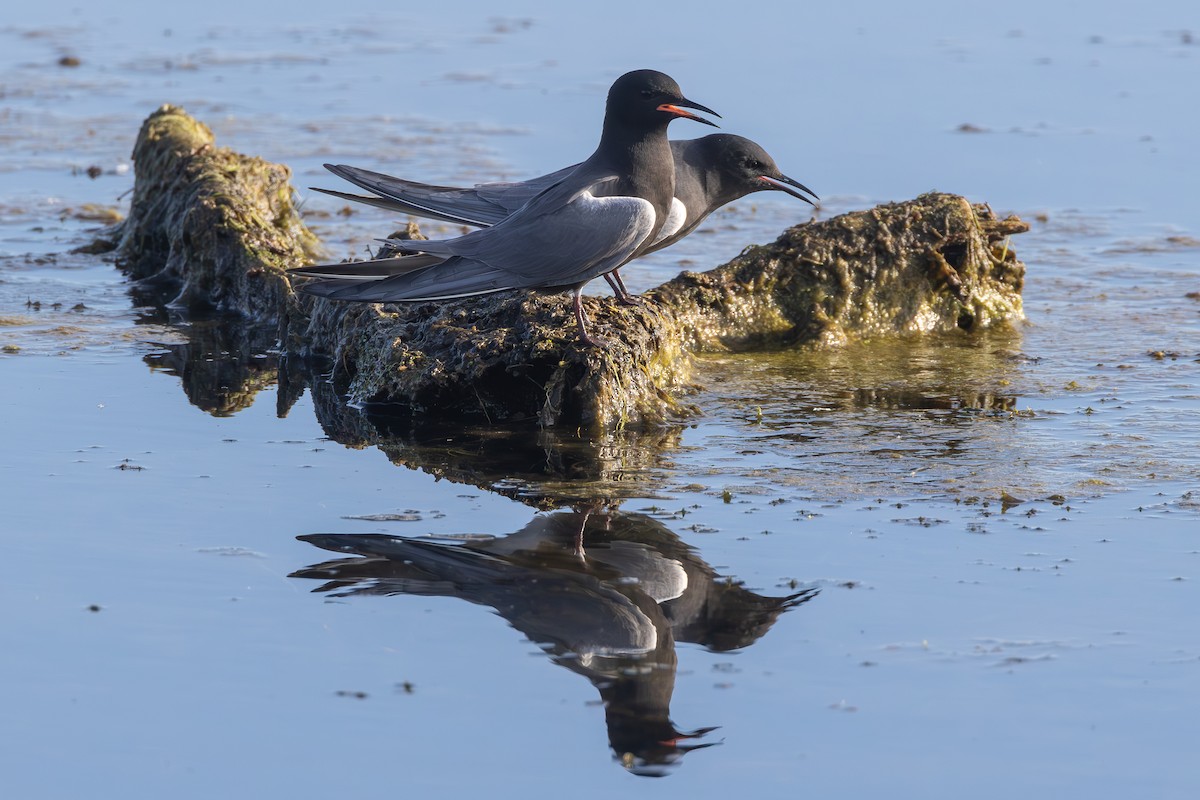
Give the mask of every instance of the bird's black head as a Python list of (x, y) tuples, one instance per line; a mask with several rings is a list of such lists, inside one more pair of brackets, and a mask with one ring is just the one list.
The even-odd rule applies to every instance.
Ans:
[(714, 123), (684, 109), (693, 109), (719, 117), (715, 111), (685, 98), (677, 82), (666, 74), (653, 70), (637, 70), (625, 74), (615, 81), (609, 91), (606, 109), (606, 118), (618, 121), (623, 124), (644, 127), (664, 126), (675, 117), (683, 117), (716, 127)]
[(803, 185), (783, 174), (772, 157), (759, 144), (740, 136), (729, 134), (714, 134), (703, 138), (706, 160), (718, 177), (723, 187), (739, 196), (757, 191), (768, 190), (784, 191), (809, 203), (814, 204), (803, 192), (819, 200), (816, 194)]

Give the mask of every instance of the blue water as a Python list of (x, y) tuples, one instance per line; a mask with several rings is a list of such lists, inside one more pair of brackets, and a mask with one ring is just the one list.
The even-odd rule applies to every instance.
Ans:
[[(865, 796), (1194, 796), (1200, 637), (1193, 622), (1200, 568), (1200, 301), (1200, 214), (1193, 194), (1200, 17), (1193, 4), (817, 5), (719, 9), (616, 2), (590, 13), (535, 2), (407, 8), (352, 0), (333, 6), (218, 1), (179, 9), (134, 2), (103, 10), (50, 2), (7, 9), (0, 30), (0, 532), (10, 568), (0, 587), (1, 762), (8, 796), (26, 798), (323, 796), (356, 794), (643, 796), (728, 792)], [(822, 216), (937, 189), (958, 192), (1034, 223), (1011, 243), (1028, 266), (1025, 325), (989, 336), (857, 346), (834, 352), (701, 359), (700, 421), (656, 440), (505, 439), (493, 432), (388, 428), (350, 416), (338, 426), (311, 390), (289, 407), (269, 351), (216, 376), (203, 394), (205, 365), (230, 362), (216, 351), (187, 362), (203, 332), (138, 307), (120, 273), (97, 257), (69, 254), (100, 223), (79, 217), (86, 204), (123, 211), (133, 179), (129, 155), (140, 121), (162, 102), (179, 103), (214, 128), (219, 143), (292, 166), (308, 217), (333, 256), (357, 253), (397, 221), (370, 209), (347, 218), (308, 185), (340, 188), (320, 165), (333, 160), (430, 180), (468, 182), (539, 174), (585, 156), (594, 148), (607, 83), (633, 67), (661, 68), (825, 199)], [(715, 214), (697, 235), (627, 270), (636, 289), (716, 264), (810, 215), (789, 197), (756, 195)], [(612, 574), (613, 563), (688, 566), (689, 592), (740, 580), (739, 596), (807, 598), (734, 637), (720, 615), (687, 616), (686, 600)], [(675, 734), (718, 729), (674, 742), (661, 769), (622, 756), (601, 700), (628, 684)], [(369, 565), (295, 537), (378, 533), (474, 549), (453, 581), (440, 561)], [(626, 659), (585, 648), (603, 632), (571, 616), (579, 597), (582, 611), (653, 620), (654, 655)], [(564, 535), (588, 508), (582, 556)]]

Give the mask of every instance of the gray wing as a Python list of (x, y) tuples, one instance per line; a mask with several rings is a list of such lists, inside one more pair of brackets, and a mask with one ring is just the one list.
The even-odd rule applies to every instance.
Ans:
[(358, 277), (311, 282), (299, 288), (302, 292), (342, 300), (369, 302), (406, 302), (454, 299), (518, 288), (551, 288), (577, 286), (616, 268), (629, 259), (653, 229), (654, 211), (649, 201), (628, 197), (595, 197), (586, 192), (558, 210), (526, 220), (525, 215), (509, 217), (504, 223), (451, 240), (420, 243), (432, 254), (446, 259), (437, 265), (377, 280), (364, 280)]
[(443, 300), (518, 288), (552, 288), (578, 286), (621, 265), (632, 256), (654, 228), (655, 213), (651, 204), (642, 198), (617, 196), (596, 197), (592, 191), (600, 191), (616, 176), (605, 176), (573, 190), (565, 181), (545, 191), (499, 224), (454, 239), (420, 241), (422, 252), (446, 259), (439, 265), (373, 282), (339, 280), (304, 285), (303, 291), (339, 299), (380, 302)]
[(345, 165), (325, 164), (326, 168), (335, 174), (379, 196), (383, 202), (359, 196), (321, 189), (317, 191), (414, 215), (444, 221), (486, 227), (497, 223), (524, 205), (530, 200), (574, 171), (578, 164), (523, 182), (501, 182), (480, 184), (470, 188), (450, 187), (405, 180), (384, 174)]

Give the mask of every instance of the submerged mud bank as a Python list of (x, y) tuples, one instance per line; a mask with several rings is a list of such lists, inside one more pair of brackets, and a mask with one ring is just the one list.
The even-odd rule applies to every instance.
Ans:
[(254, 323), (278, 322), (284, 353), (296, 359), (322, 358), (334, 386), (356, 403), (394, 403), (415, 414), (481, 422), (535, 420), (542, 426), (651, 427), (698, 413), (685, 399), (692, 388), (692, 352), (740, 352), (812, 344), (835, 345), (868, 338), (987, 329), (1021, 319), (1024, 268), (1006, 239), (1029, 228), (1017, 218), (999, 219), (987, 207), (941, 192), (787, 229), (774, 243), (750, 248), (727, 264), (703, 273), (686, 272), (645, 294), (641, 307), (620, 306), (608, 298), (586, 298), (586, 308), (603, 348), (581, 346), (565, 296), (513, 292), (446, 303), (367, 305), (297, 297), (284, 270), (314, 260), (319, 244), (294, 210), (287, 168), (215, 147), (210, 131), (177, 107), (165, 106), (147, 118), (134, 149), (136, 183), (129, 218), (106, 236), (108, 245), (133, 277), (159, 285), (177, 307), (231, 311)]

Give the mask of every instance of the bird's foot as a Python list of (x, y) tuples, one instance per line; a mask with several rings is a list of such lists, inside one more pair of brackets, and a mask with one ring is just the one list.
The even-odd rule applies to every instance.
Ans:
[(641, 307), (645, 305), (645, 301), (639, 296), (626, 293), (617, 297), (618, 304), (628, 306)]
[(596, 338), (584, 331), (580, 332), (579, 340), (584, 346), (591, 348), (601, 348), (607, 345), (604, 340)]

